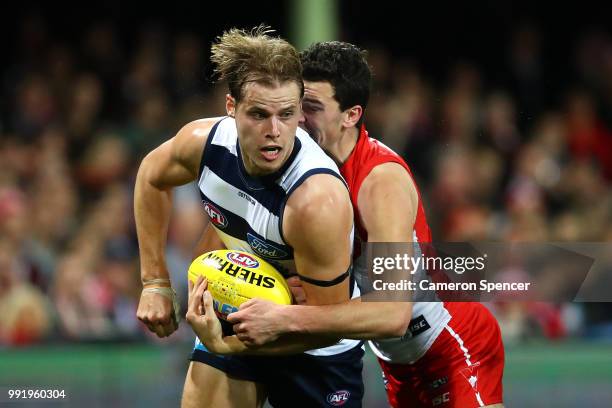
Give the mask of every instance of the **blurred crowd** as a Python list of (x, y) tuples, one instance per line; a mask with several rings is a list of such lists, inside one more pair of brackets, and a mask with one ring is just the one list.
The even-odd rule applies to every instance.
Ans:
[[(146, 153), (173, 135), (184, 123), (197, 118), (224, 114), (224, 87), (211, 85), (208, 61), (210, 40), (189, 32), (169, 32), (159, 25), (147, 25), (128, 41), (111, 22), (94, 23), (81, 37), (57, 41), (49, 31), (49, 23), (36, 16), (25, 19), (17, 38), (16, 54), (2, 69), (0, 135), (0, 316), (0, 345), (21, 345), (47, 341), (155, 340), (135, 318), (141, 287), (132, 206), (134, 178), (141, 159)], [(518, 28), (507, 45), (507, 71), (492, 76), (467, 60), (448, 67), (447, 78), (431, 78), (413, 61), (394, 58), (383, 47), (369, 46), (369, 60), (375, 72), (374, 92), (365, 115), (370, 134), (406, 157), (419, 184), (436, 241), (612, 241), (612, 37), (599, 31), (583, 33), (565, 62), (572, 66), (573, 76), (559, 79), (544, 59), (544, 47), (537, 27)], [(590, 328), (610, 325), (612, 313), (606, 304), (520, 304), (495, 308), (508, 340), (519, 340), (527, 336), (561, 337), (588, 334)], [(192, 247), (206, 222), (194, 186), (188, 185), (176, 191), (166, 260), (183, 306), (186, 299), (186, 270), (192, 256)], [(186, 327), (172, 338), (191, 338)]]

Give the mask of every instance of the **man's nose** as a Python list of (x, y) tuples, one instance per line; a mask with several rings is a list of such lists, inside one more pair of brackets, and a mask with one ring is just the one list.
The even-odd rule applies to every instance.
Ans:
[(276, 138), (280, 136), (280, 134), (279, 119), (275, 116), (271, 116), (270, 119), (270, 126), (269, 135)]

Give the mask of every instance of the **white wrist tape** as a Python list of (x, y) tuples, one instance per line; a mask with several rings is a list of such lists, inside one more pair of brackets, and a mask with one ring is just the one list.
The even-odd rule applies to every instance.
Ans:
[(142, 282), (143, 285), (152, 284), (159, 284), (166, 283), (170, 284), (171, 283), (170, 279), (164, 278), (154, 278), (156, 279), (144, 280)]

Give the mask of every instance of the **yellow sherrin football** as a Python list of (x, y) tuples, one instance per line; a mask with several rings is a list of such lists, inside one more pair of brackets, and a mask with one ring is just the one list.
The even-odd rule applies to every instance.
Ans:
[(225, 319), (228, 314), (238, 310), (241, 304), (252, 298), (258, 298), (267, 300), (280, 304), (291, 304), (291, 293), (284, 278), (274, 267), (264, 260), (252, 254), (235, 250), (215, 250), (204, 254), (196, 258), (191, 264), (188, 271), (188, 279), (195, 283), (200, 275), (208, 279), (208, 289), (212, 295), (215, 311), (218, 317)]

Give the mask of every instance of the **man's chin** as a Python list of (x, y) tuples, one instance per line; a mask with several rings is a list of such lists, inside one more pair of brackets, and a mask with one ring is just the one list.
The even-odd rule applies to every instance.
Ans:
[(256, 164), (256, 169), (254, 169), (255, 174), (252, 175), (256, 176), (265, 176), (273, 173), (277, 171), (282, 167), (283, 161), (280, 157), (279, 159), (272, 161), (261, 161)]

